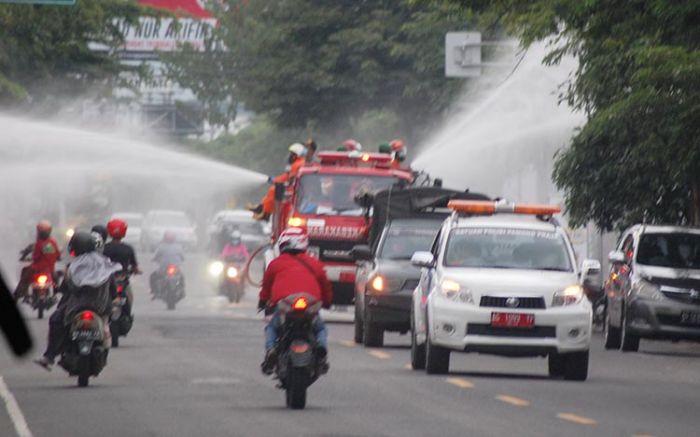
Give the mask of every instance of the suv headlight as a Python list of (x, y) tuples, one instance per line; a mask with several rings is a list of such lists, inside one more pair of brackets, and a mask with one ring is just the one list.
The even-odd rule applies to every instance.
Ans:
[(636, 283), (634, 288), (637, 296), (644, 299), (655, 300), (659, 301), (664, 299), (664, 297), (660, 290), (659, 286), (653, 283), (643, 279), (639, 279)]
[(456, 281), (448, 279), (444, 279), (440, 285), (440, 290), (443, 296), (451, 300), (457, 301), (465, 303), (474, 303), (473, 297), (471, 292), (468, 288), (464, 287)]
[(580, 302), (585, 295), (583, 289), (580, 285), (571, 285), (560, 291), (555, 292), (553, 297), (552, 304), (553, 307), (558, 306), (566, 306), (576, 304)]

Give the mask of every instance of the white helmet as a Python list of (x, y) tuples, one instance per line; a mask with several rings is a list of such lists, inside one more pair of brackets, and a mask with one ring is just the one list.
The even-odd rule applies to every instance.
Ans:
[(290, 145), (288, 151), (300, 157), (302, 157), (306, 155), (307, 148), (302, 144), (300, 143), (295, 143), (291, 145)]
[(303, 229), (299, 228), (288, 228), (282, 232), (278, 240), (278, 246), (280, 253), (288, 251), (306, 251), (309, 244), (308, 237)]

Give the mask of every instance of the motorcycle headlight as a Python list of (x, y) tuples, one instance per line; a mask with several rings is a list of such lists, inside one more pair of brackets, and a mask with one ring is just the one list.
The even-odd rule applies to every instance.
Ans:
[(209, 271), (212, 276), (220, 276), (224, 269), (224, 264), (219, 261), (215, 261), (211, 263), (209, 267)]
[(239, 273), (237, 268), (233, 267), (229, 267), (226, 271), (226, 273), (227, 277), (232, 279), (237, 277)]
[(571, 285), (566, 288), (555, 293), (553, 297), (552, 306), (564, 306), (576, 304), (580, 302), (583, 298), (585, 294), (583, 289), (580, 285), (574, 284), (576, 285)]
[(646, 299), (659, 301), (664, 299), (664, 297), (660, 290), (659, 286), (653, 283), (643, 279), (639, 279), (633, 288), (636, 290), (636, 296)]
[(451, 300), (458, 301), (464, 303), (474, 303), (472, 294), (470, 290), (457, 282), (453, 280), (449, 279), (444, 279), (440, 285), (440, 290), (443, 296)]

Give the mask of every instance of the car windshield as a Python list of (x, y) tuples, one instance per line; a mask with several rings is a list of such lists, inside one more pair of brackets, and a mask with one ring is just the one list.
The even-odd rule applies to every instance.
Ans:
[(151, 224), (155, 226), (185, 227), (190, 227), (191, 225), (186, 215), (182, 214), (157, 214), (152, 216)]
[(388, 188), (399, 179), (391, 176), (381, 176), (326, 174), (310, 174), (302, 177), (300, 181), (296, 205), (297, 211), (303, 214), (336, 215), (358, 216), (362, 214), (362, 208), (356, 204), (354, 200), (355, 196), (368, 192), (377, 192)]
[(228, 221), (224, 220), (219, 224), (219, 228), (226, 226), (239, 231), (243, 234), (262, 234), (262, 229), (260, 224), (254, 222), (244, 221)]
[(572, 264), (563, 237), (554, 232), (504, 228), (463, 228), (453, 230), (449, 237), (444, 262), (445, 266), (454, 267), (496, 268), (538, 270), (572, 271)]
[(392, 225), (387, 232), (380, 249), (379, 254), (379, 258), (385, 259), (402, 260), (409, 260), (415, 252), (429, 250), (443, 221), (436, 221), (430, 222), (422, 222), (411, 225), (410, 224)]
[(637, 255), (637, 263), (644, 265), (676, 268), (683, 269), (700, 269), (700, 234), (682, 233), (678, 233), (665, 233), (655, 234), (651, 233), (643, 234), (640, 240)]

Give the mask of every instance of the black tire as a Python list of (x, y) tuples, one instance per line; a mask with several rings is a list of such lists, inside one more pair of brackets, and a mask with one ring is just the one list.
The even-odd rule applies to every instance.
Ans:
[(555, 378), (560, 378), (564, 376), (565, 372), (566, 364), (566, 360), (565, 356), (557, 353), (551, 353), (548, 357), (548, 370), (550, 377)]
[(304, 409), (306, 404), (306, 394), (308, 383), (308, 374), (306, 368), (292, 367), (289, 368), (288, 381), (286, 391), (287, 406), (292, 409)]
[(239, 303), (241, 300), (243, 294), (243, 290), (240, 288), (236, 288), (235, 293), (235, 303)]
[(627, 326), (626, 311), (623, 311), (623, 315), (621, 323), (621, 350), (624, 352), (637, 352), (639, 349), (640, 341), (639, 337), (629, 332)]
[(364, 340), (363, 321), (356, 302), (355, 307), (354, 330), (354, 341), (358, 344), (362, 344)]
[(39, 304), (38, 309), (38, 319), (43, 319), (44, 313), (44, 308), (43, 304)]
[(167, 303), (167, 309), (170, 310), (174, 310), (176, 306), (176, 303), (174, 299), (170, 298), (168, 298)]
[(428, 337), (426, 340), (426, 364), (425, 369), (428, 374), (446, 374), (449, 372), (450, 350), (433, 344), (430, 340), (428, 332)]
[(372, 322), (371, 318), (366, 312), (363, 320), (364, 342), (365, 347), (382, 347), (384, 339), (384, 329), (376, 324)]
[(604, 345), (605, 349), (609, 350), (614, 349), (619, 349), (621, 345), (621, 337), (620, 328), (613, 327), (610, 322), (610, 311), (606, 311), (603, 327), (604, 331)]
[(78, 365), (78, 387), (84, 387), (88, 386), (89, 382), (90, 372), (90, 356), (84, 356), (80, 357)]
[(425, 343), (420, 345), (417, 344), (415, 329), (412, 329), (411, 334), (411, 365), (414, 370), (424, 370), (426, 367), (426, 347)]
[(588, 375), (589, 355), (589, 351), (582, 352), (576, 352), (561, 355), (564, 359), (564, 373), (563, 375), (565, 380), (578, 381), (585, 381)]

